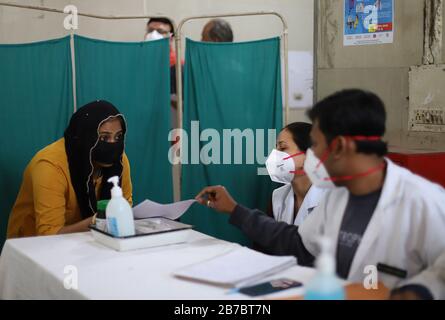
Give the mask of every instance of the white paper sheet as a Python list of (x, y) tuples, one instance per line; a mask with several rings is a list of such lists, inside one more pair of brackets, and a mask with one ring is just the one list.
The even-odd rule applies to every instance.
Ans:
[(143, 218), (158, 217), (164, 217), (170, 219), (175, 220), (182, 216), (188, 209), (196, 200), (192, 199), (178, 202), (170, 204), (160, 204), (153, 201), (147, 199), (138, 205), (133, 207), (133, 211), (134, 217), (139, 219)]

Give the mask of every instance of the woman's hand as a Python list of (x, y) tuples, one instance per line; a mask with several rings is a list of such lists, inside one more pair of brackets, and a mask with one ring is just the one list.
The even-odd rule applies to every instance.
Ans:
[(227, 191), (224, 186), (211, 186), (203, 189), (195, 198), (200, 204), (213, 208), (218, 211), (231, 214), (234, 210), (237, 204)]

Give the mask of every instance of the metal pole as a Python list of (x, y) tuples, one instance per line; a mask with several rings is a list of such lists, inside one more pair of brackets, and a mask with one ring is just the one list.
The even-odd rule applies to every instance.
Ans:
[(289, 86), (288, 84), (289, 80), (288, 59), (288, 32), (286, 28), (283, 32), (283, 39), (284, 61), (284, 80), (285, 92), (284, 103), (285, 109), (284, 122), (285, 126), (290, 123), (289, 122)]
[[(177, 124), (179, 135), (178, 145), (181, 158), (182, 156), (181, 144), (183, 143), (183, 137), (182, 133), (183, 125), (183, 101), (182, 78), (181, 51), (181, 30), (177, 28), (175, 35), (176, 64), (175, 69), (176, 74), (176, 78), (177, 112)], [(176, 201), (181, 201), (181, 185), (182, 169), (182, 165), (179, 161), (179, 164), (176, 164), (178, 177), (179, 185)]]
[(269, 15), (274, 15), (278, 17), (279, 17), (283, 24), (285, 30), (286, 28), (287, 30), (287, 23), (283, 16), (280, 14), (274, 11), (259, 11), (255, 12), (251, 12), (231, 13), (215, 14), (199, 15), (188, 17), (182, 20), (179, 25), (178, 28), (182, 28), (182, 25), (186, 22), (192, 20), (209, 18), (230, 17), (248, 16)]
[(73, 100), (73, 107), (75, 113), (77, 110), (77, 93), (76, 72), (75, 52), (74, 37), (74, 30), (71, 30), (70, 39), (70, 46), (71, 58), (72, 76), (72, 80)]

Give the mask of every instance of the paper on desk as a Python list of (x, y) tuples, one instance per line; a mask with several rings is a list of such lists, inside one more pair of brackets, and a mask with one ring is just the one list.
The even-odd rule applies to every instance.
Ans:
[(240, 247), (211, 259), (183, 268), (174, 272), (176, 277), (229, 287), (241, 287), (261, 280), (269, 276), (290, 268), (296, 264), (296, 258), (292, 256), (272, 256), (261, 253), (245, 247)]
[(142, 202), (133, 208), (134, 217), (139, 219), (143, 218), (158, 217), (164, 217), (170, 219), (175, 220), (182, 216), (187, 210), (196, 200), (192, 199), (169, 204), (160, 204), (150, 200), (146, 200)]

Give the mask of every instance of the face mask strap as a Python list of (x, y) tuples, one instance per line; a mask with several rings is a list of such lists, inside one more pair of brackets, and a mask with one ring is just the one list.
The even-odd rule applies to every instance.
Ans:
[[(366, 176), (384, 169), (386, 165), (385, 162), (377, 167), (371, 169), (365, 172), (355, 175), (346, 176), (340, 177), (332, 177), (324, 179), (324, 181), (330, 181), (334, 182), (339, 181), (347, 181)], [(343, 136), (347, 139), (358, 141), (381, 141), (382, 137), (380, 136)], [(337, 138), (332, 141), (330, 146), (328, 148), (323, 154), (316, 168), (318, 169), (319, 166), (325, 162), (329, 155), (331, 149), (334, 149), (338, 140)]]
[[(307, 154), (304, 152), (298, 152), (298, 153), (291, 155), (287, 157), (283, 158), (283, 160), (288, 160), (295, 157)], [(305, 171), (303, 170), (297, 170), (293, 171), (289, 171), (289, 173), (302, 176), (302, 175), (306, 175)]]
[(325, 179), (325, 181), (330, 181), (334, 182), (339, 181), (347, 181), (362, 177), (367, 176), (371, 174), (379, 171), (384, 169), (386, 165), (386, 163), (382, 163), (382, 164), (376, 167), (362, 173), (354, 175), (340, 177), (336, 177)]
[[(356, 141), (381, 141), (382, 136), (343, 136), (347, 139), (350, 139)], [(330, 151), (336, 147), (336, 144), (338, 141), (336, 137), (331, 143), (327, 150), (325, 151), (320, 159), (320, 162), (318, 163), (316, 168), (318, 169), (318, 167), (326, 161), (329, 155)]]
[(320, 159), (319, 163), (317, 164), (316, 169), (318, 169), (327, 159), (331, 150), (335, 148), (338, 141), (336, 137), (330, 144)]
[(291, 174), (293, 174), (301, 176), (306, 175), (306, 172), (303, 170), (298, 170), (294, 171), (290, 171)]
[(383, 138), (380, 136), (345, 136), (346, 139), (351, 139), (355, 141), (379, 141)]
[(290, 155), (287, 157), (283, 158), (283, 160), (287, 160), (298, 156), (303, 155), (306, 153), (304, 152), (298, 152), (298, 153), (291, 155)]

